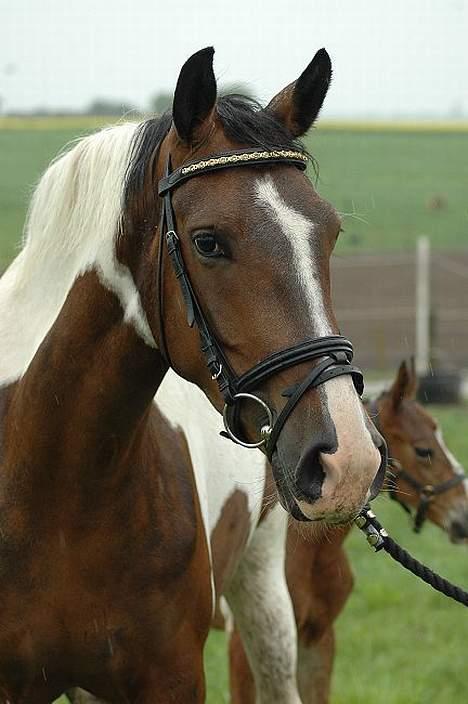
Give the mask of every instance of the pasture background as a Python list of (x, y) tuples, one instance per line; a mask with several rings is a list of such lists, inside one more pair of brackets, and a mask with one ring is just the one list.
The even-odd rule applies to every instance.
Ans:
[[(423, 124), (418, 132), (403, 124), (397, 129), (369, 125), (367, 131), (359, 124), (339, 129), (333, 125), (314, 130), (308, 140), (309, 149), (316, 158), (320, 169), (319, 191), (344, 215), (344, 232), (340, 238), (337, 254), (353, 252), (412, 249), (418, 235), (427, 234), (435, 248), (467, 247), (468, 203), (466, 188), (468, 181), (468, 126), (461, 125), (456, 129), (448, 123), (431, 129)], [(53, 156), (68, 142), (103, 122), (98, 117), (85, 120), (46, 118), (32, 120), (4, 118), (0, 122), (0, 268), (5, 267), (13, 255), (22, 229), (25, 209), (32, 187)], [(443, 208), (434, 209), (429, 205), (434, 197), (443, 199)]]
[[(320, 164), (319, 190), (344, 214), (345, 233), (340, 238), (338, 255), (353, 252), (411, 249), (420, 233), (428, 234), (434, 247), (446, 249), (466, 246), (468, 211), (466, 188), (468, 181), (467, 134), (462, 131), (451, 131), (442, 126), (438, 131), (401, 129), (341, 128), (329, 126), (313, 132), (308, 146)], [(355, 591), (338, 624), (338, 650), (332, 700), (333, 704), (362, 704), (365, 700), (383, 704), (457, 704), (468, 700), (465, 657), (467, 636), (466, 617), (461, 607), (448, 601), (406, 574), (383, 555), (374, 555), (357, 531), (347, 543), (357, 578)], [(65, 143), (100, 123), (99, 118), (84, 122), (39, 120), (34, 122), (5, 120), (0, 127), (0, 271), (8, 264), (16, 250), (30, 193), (42, 170)], [(379, 498), (379, 515), (395, 537), (417, 555), (448, 577), (466, 587), (468, 583), (468, 566), (465, 548), (450, 545), (442, 533), (428, 524), (420, 538), (411, 534), (401, 508)], [(213, 633), (209, 641), (206, 656), (210, 704), (227, 703), (227, 680), (223, 634)], [(463, 463), (468, 467), (468, 408), (435, 410), (445, 429), (447, 443)], [(434, 211), (428, 205), (434, 196), (441, 197), (446, 205)]]

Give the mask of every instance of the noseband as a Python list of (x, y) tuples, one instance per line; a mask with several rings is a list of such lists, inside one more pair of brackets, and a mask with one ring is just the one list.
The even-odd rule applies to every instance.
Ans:
[[(418, 504), (414, 515), (413, 524), (413, 529), (415, 533), (420, 533), (427, 518), (427, 514), (430, 504), (436, 497), (457, 486), (466, 478), (464, 474), (456, 475), (452, 478), (446, 481), (435, 485), (431, 484), (423, 484), (413, 477), (402, 465), (399, 461), (393, 458), (389, 458), (387, 464), (392, 470), (395, 480), (401, 480), (415, 490), (418, 498)], [(396, 483), (392, 484), (389, 488), (390, 498), (399, 504), (405, 512), (412, 516), (412, 509), (399, 497)], [(369, 404), (369, 413), (377, 429), (381, 432), (377, 419), (379, 413), (376, 399)]]
[[(239, 377), (231, 367), (204, 313), (193, 287), (183, 258), (180, 240), (177, 234), (175, 214), (172, 205), (171, 194), (174, 189), (191, 178), (222, 169), (244, 166), (258, 166), (281, 163), (291, 165), (305, 171), (307, 158), (301, 151), (287, 150), (262, 151), (248, 149), (228, 152), (201, 160), (189, 162), (171, 172), (171, 159), (168, 158), (165, 177), (159, 181), (158, 194), (163, 199), (160, 224), (160, 235), (158, 256), (160, 352), (167, 363), (171, 367), (164, 331), (163, 300), (163, 266), (164, 242), (186, 306), (187, 322), (190, 327), (197, 326), (200, 337), (200, 344), (212, 379), (216, 381), (225, 402), (223, 416), (226, 436), (236, 443), (248, 448), (263, 447), (270, 461), (280, 433), (288, 417), (307, 390), (316, 387), (333, 378), (344, 375), (351, 375), (356, 389), (360, 395), (363, 390), (363, 379), (361, 371), (352, 365), (353, 349), (351, 342), (339, 335), (307, 339), (298, 344), (270, 355)], [(282, 395), (289, 399), (277, 417), (267, 404), (252, 391), (278, 372), (304, 362), (321, 359), (302, 382), (284, 391)], [(267, 421), (261, 428), (259, 442), (245, 442), (240, 436), (239, 402), (249, 400), (258, 404), (264, 413)]]
[[(430, 503), (439, 495), (459, 485), (465, 479), (465, 475), (460, 474), (444, 482), (434, 485), (421, 483), (412, 477), (396, 459), (389, 459), (388, 464), (391, 466), (396, 478), (405, 482), (415, 490), (418, 496), (418, 505), (414, 515), (413, 528), (414, 532), (418, 533), (420, 532), (427, 517), (427, 514)], [(411, 515), (411, 509), (408, 505), (404, 503), (398, 495), (396, 487), (392, 487), (389, 491), (391, 498), (401, 505), (404, 510)]]

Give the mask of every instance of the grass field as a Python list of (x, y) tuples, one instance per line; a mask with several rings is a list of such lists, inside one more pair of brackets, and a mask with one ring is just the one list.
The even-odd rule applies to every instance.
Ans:
[[(462, 704), (468, 700), (465, 657), (468, 628), (463, 608), (448, 601), (406, 574), (383, 555), (374, 555), (357, 532), (349, 538), (348, 546), (357, 577), (356, 589), (338, 624), (338, 652), (332, 700), (333, 704)], [(468, 246), (468, 202), (465, 195), (468, 178), (468, 135), (463, 133), (419, 131), (354, 131), (330, 128), (315, 131), (309, 143), (311, 152), (319, 159), (321, 177), (319, 188), (341, 212), (355, 214), (345, 218), (345, 231), (340, 244), (341, 251), (350, 251), (410, 248), (419, 234), (429, 234), (434, 246), (444, 248)], [(0, 270), (12, 259), (20, 236), (27, 202), (33, 185), (54, 154), (82, 130), (81, 125), (62, 122), (51, 127), (22, 125), (20, 129), (0, 128)], [(429, 525), (418, 538), (410, 532), (406, 517), (397, 506), (379, 499), (378, 515), (395, 537), (422, 559), (451, 579), (468, 588), (468, 565), (466, 549), (450, 545), (442, 533)], [(227, 679), (223, 633), (213, 633), (209, 640), (206, 656), (209, 689), (208, 704), (227, 703)], [(438, 409), (448, 444), (468, 468), (468, 411), (467, 407), (456, 409)], [(427, 205), (432, 196), (440, 196), (445, 204), (440, 210), (430, 210)], [(86, 123), (84, 131), (96, 125)]]
[[(371, 124), (365, 132), (360, 129), (338, 129), (339, 125), (313, 131), (308, 143), (320, 166), (319, 190), (344, 214), (345, 234), (340, 238), (339, 251), (346, 252), (353, 251), (412, 248), (417, 235), (427, 234), (436, 248), (468, 247), (468, 202), (466, 196), (466, 185), (468, 181), (468, 132), (438, 129), (433, 131), (422, 125), (419, 132), (404, 126), (400, 130), (378, 129)], [(81, 122), (75, 118), (66, 120), (41, 120), (30, 123), (4, 120), (0, 130), (0, 268), (5, 266), (14, 254), (21, 233), (26, 206), (33, 186), (44, 168), (61, 147), (79, 134), (95, 128), (101, 121), (97, 118)], [(438, 200), (439, 208), (430, 207), (430, 202)]]

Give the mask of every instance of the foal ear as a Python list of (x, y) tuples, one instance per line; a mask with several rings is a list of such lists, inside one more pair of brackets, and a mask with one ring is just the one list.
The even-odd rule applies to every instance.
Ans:
[(315, 121), (321, 108), (328, 90), (332, 74), (331, 60), (326, 50), (322, 48), (316, 54), (311, 62), (297, 80), (290, 84), (274, 97), (265, 110), (270, 112), (281, 122), (285, 125), (294, 137), (299, 137), (305, 134)]
[(409, 392), (409, 398), (415, 399), (416, 397), (419, 385), (419, 381), (416, 369), (415, 359), (414, 355), (411, 355), (410, 360), (410, 376), (411, 380)]
[(403, 360), (400, 366), (395, 380), (390, 390), (390, 395), (392, 400), (392, 404), (395, 410), (397, 410), (404, 399), (410, 400), (415, 398), (417, 387), (417, 378), (414, 367), (414, 360), (409, 368), (405, 360)]
[(176, 131), (181, 140), (187, 143), (197, 142), (203, 135), (208, 119), (213, 112), (216, 100), (217, 90), (216, 81), (213, 70), (213, 63), (214, 47), (208, 47), (195, 53), (186, 61), (181, 70), (175, 90), (173, 104), (173, 119)]

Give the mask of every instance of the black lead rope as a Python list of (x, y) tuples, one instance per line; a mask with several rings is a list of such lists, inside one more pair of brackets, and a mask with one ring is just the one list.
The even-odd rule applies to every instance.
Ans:
[(417, 560), (391, 538), (379, 522), (370, 508), (367, 504), (355, 520), (355, 524), (366, 535), (368, 543), (378, 552), (383, 549), (397, 562), (413, 574), (441, 593), (463, 605), (468, 607), (468, 593), (439, 575)]

